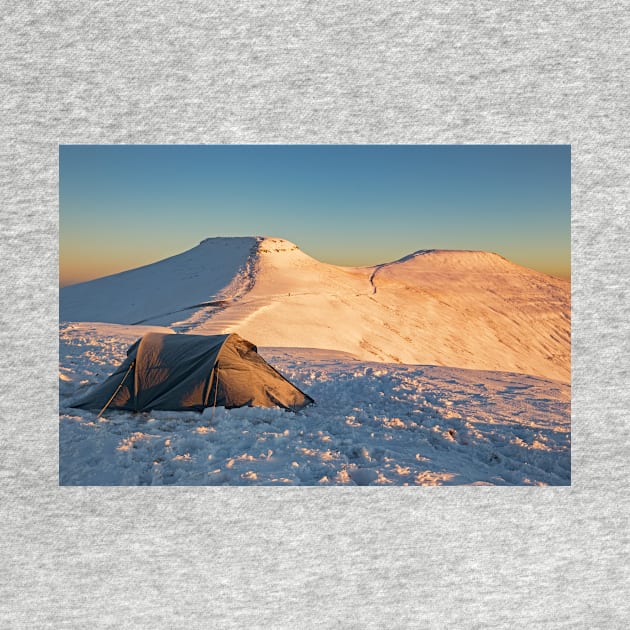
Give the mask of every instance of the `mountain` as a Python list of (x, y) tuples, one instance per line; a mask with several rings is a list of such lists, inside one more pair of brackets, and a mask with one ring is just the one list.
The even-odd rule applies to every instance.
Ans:
[(236, 332), (258, 345), (268, 347), (319, 348), (347, 352), (361, 360), (434, 365), (525, 373), (566, 382), (570, 381), (570, 283), (511, 263), (497, 254), (477, 251), (421, 250), (399, 260), (371, 267), (341, 267), (320, 262), (301, 251), (294, 243), (278, 238), (208, 238), (191, 250), (153, 264), (59, 290), (61, 321), (88, 321), (167, 326), (179, 332), (210, 334)]

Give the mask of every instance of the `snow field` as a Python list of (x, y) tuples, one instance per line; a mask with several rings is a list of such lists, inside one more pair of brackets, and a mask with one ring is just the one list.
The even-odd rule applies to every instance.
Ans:
[(163, 411), (139, 414), (107, 411), (99, 420), (93, 412), (69, 408), (72, 398), (89, 385), (100, 382), (125, 356), (126, 348), (148, 328), (93, 324), (71, 324), (60, 327), (60, 483), (66, 485), (377, 485), (566, 485), (570, 483), (570, 388), (566, 384), (526, 375), (436, 367), (360, 362), (343, 353), (316, 349), (260, 348), (261, 354), (301, 389), (314, 397), (318, 404), (295, 414), (272, 408), (208, 409), (202, 414)]

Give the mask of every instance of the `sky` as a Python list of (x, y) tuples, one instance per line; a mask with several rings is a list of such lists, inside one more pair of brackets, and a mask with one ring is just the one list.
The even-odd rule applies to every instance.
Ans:
[(147, 264), (190, 249), (205, 238), (215, 236), (272, 236), (285, 238), (318, 260), (338, 265), (365, 266), (392, 261), (420, 249), (459, 249), (493, 251), (516, 263), (560, 277), (570, 277), (570, 145), (61, 145), (59, 150), (60, 286), (68, 285)]

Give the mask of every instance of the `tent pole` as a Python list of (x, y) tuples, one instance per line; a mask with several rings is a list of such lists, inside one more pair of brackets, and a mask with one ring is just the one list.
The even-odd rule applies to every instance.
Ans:
[(214, 373), (215, 371), (215, 393), (213, 407), (211, 418), (211, 423), (213, 422), (216, 406), (217, 397), (218, 393), (218, 384), (219, 386), (218, 371), (215, 365)]
[(135, 360), (131, 362), (131, 363), (125, 375), (118, 386), (114, 393), (107, 402), (103, 408), (102, 408), (97, 416), (97, 419), (101, 417), (101, 416), (116, 396), (120, 390), (131, 370), (135, 364)]

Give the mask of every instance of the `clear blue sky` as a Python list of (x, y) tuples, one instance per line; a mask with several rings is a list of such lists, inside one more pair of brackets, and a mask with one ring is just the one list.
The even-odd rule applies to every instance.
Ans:
[(166, 145), (132, 146), (64, 145), (60, 147), (60, 283), (64, 285), (138, 266), (190, 249), (205, 237), (262, 235), (286, 238), (319, 260), (343, 265), (369, 265), (393, 260), (423, 248), (492, 250), (522, 265), (567, 278), (570, 273), (570, 145), (529, 146), (475, 145)]

